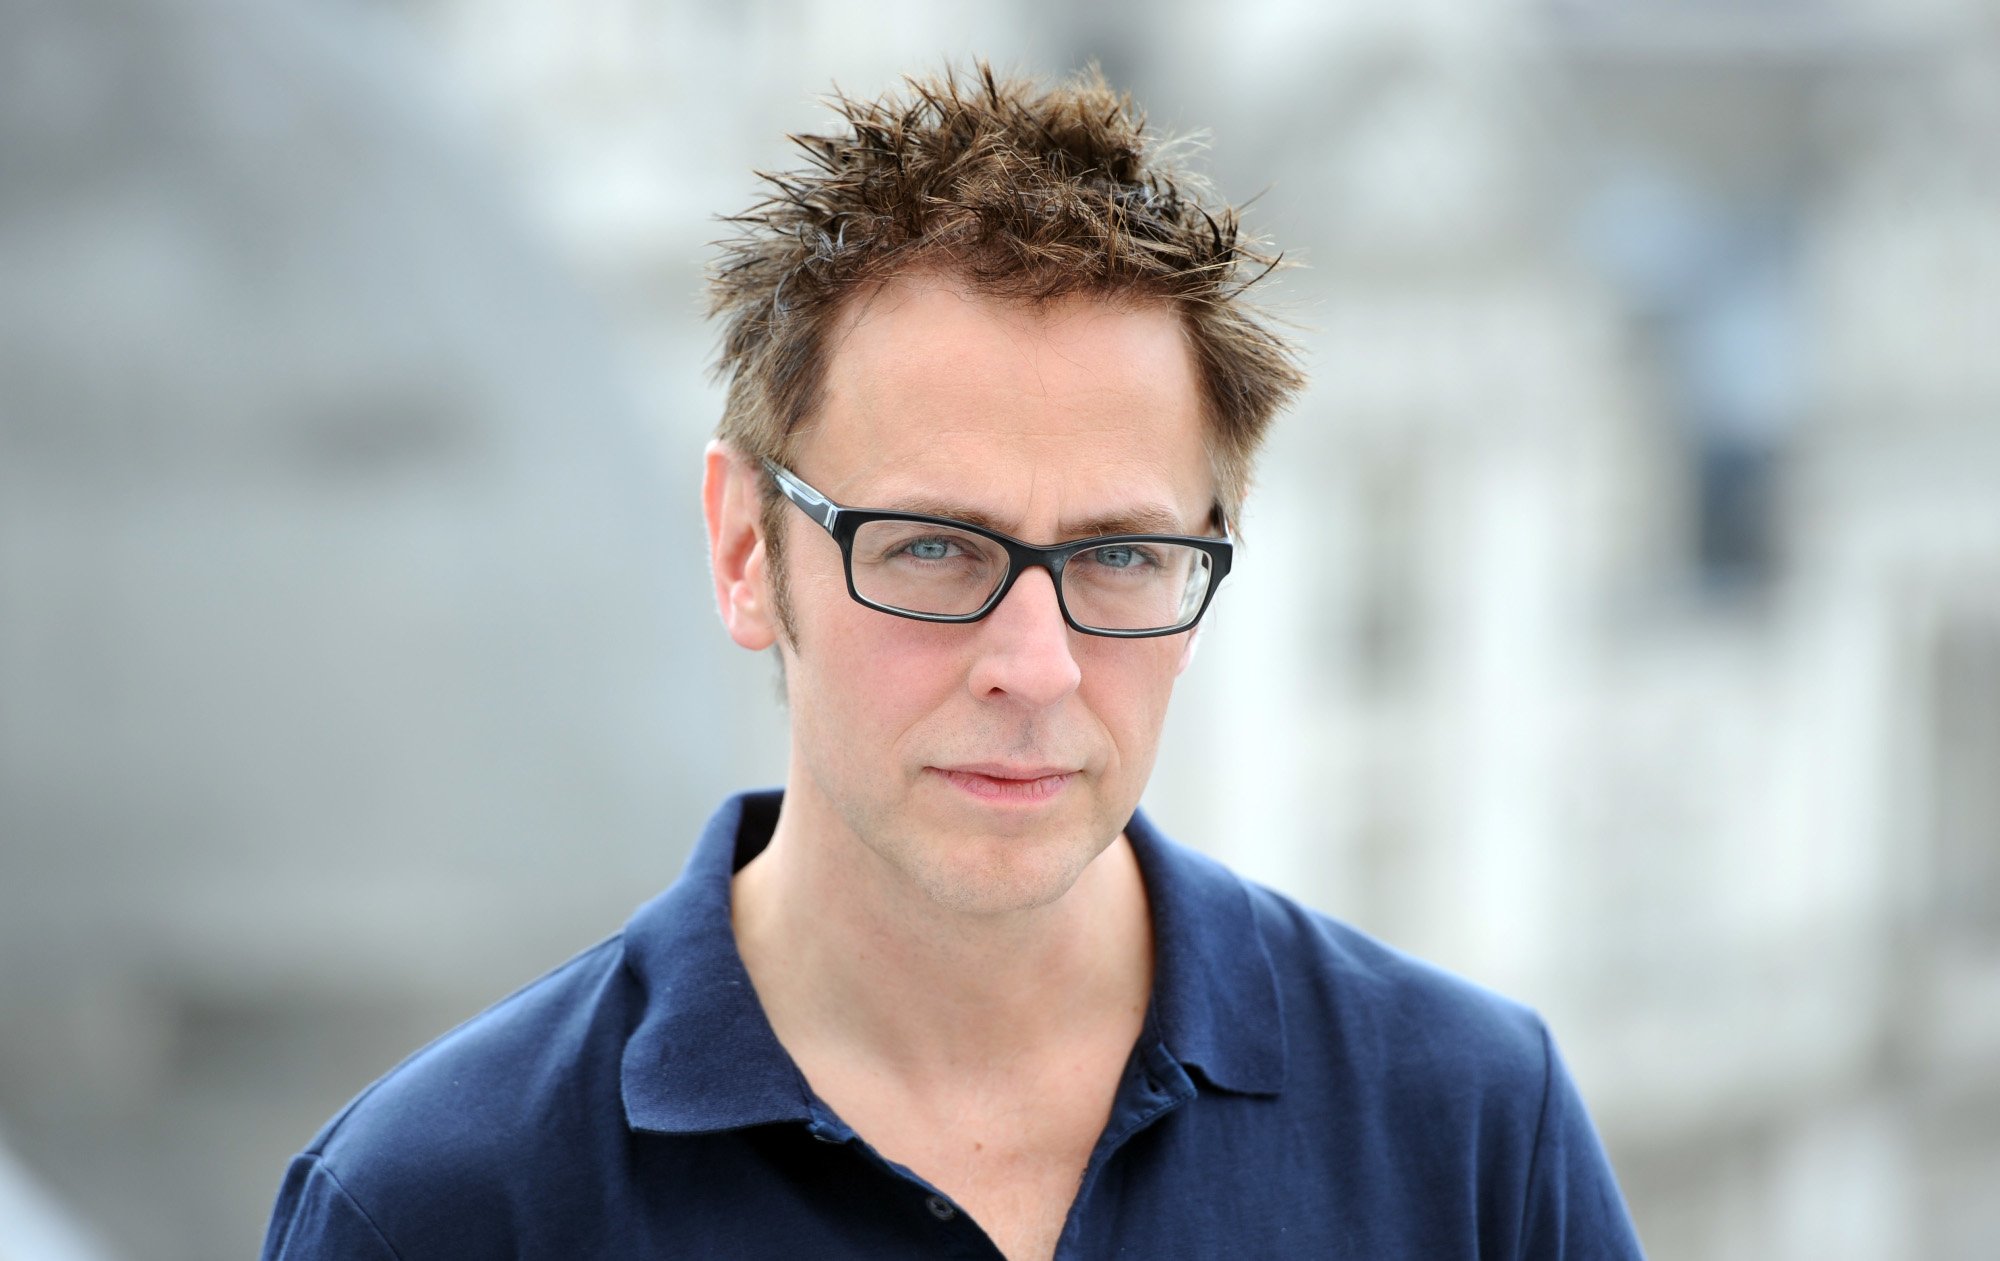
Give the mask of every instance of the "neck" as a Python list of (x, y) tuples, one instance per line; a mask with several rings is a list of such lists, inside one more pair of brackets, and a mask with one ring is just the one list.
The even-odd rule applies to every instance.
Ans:
[(1087, 867), (1065, 894), (1044, 906), (998, 912), (970, 912), (939, 904), (894, 871), (846, 828), (795, 809), (790, 794), (770, 844), (734, 880), (732, 914), (740, 951), (778, 1038), (797, 1056), (803, 1044), (844, 1056), (909, 1082), (970, 1073), (999, 1073), (1061, 1055), (1080, 1040), (1136, 1038), (1153, 981), (1151, 925), (1142, 879), (1129, 842), (1121, 833)]

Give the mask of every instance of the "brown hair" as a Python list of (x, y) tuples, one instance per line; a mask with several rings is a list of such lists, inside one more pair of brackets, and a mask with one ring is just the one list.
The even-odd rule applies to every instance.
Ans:
[[(748, 456), (788, 463), (801, 427), (816, 407), (831, 335), (850, 295), (902, 272), (936, 267), (991, 295), (1037, 304), (1077, 293), (1168, 302), (1180, 311), (1206, 397), (1209, 448), (1222, 524), (1237, 521), (1254, 454), (1271, 419), (1303, 383), (1293, 348), (1246, 307), (1241, 293), (1280, 262), (1240, 230), (1236, 209), (1206, 201), (1207, 186), (1165, 158), (1127, 96), (1113, 91), (1095, 66), (1056, 88), (997, 75), (981, 61), (969, 73), (906, 79), (908, 93), (861, 101), (837, 92), (828, 102), (844, 125), (836, 134), (792, 136), (808, 160), (803, 169), (759, 174), (770, 190), (752, 209), (726, 220), (740, 230), (724, 243), (710, 274), (710, 314), (724, 322), (716, 373), (729, 383), (718, 434)], [(776, 551), (781, 499), (767, 500), (767, 546)]]

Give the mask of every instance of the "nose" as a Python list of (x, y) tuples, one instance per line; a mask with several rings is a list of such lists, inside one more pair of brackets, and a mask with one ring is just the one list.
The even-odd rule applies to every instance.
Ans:
[(1050, 573), (1036, 568), (1022, 574), (997, 608), (978, 624), (977, 654), (968, 682), (974, 696), (982, 699), (1012, 698), (1031, 708), (1045, 708), (1058, 702), (1078, 687), (1082, 672), (1072, 652), (1072, 632), (1063, 619)]

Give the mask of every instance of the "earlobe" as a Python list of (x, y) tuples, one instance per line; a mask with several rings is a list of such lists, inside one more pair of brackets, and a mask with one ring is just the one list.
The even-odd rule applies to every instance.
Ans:
[(708, 535), (712, 578), (722, 622), (733, 640), (746, 649), (760, 651), (776, 641), (762, 523), (762, 504), (754, 464), (723, 440), (713, 440), (705, 450), (703, 502)]

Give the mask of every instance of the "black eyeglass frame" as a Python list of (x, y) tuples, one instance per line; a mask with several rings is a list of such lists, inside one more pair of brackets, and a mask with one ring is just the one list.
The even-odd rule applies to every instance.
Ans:
[[(1233, 543), (1226, 539), (1168, 534), (1117, 534), (1081, 539), (1048, 547), (1036, 546), (984, 527), (954, 519), (899, 511), (861, 509), (835, 503), (785, 468), (766, 458), (762, 464), (786, 498), (828, 533), (840, 547), (849, 596), (864, 606), (894, 616), (928, 622), (958, 624), (980, 621), (997, 607), (1027, 568), (1042, 568), (1050, 574), (1061, 614), (1069, 628), (1088, 635), (1128, 639), (1149, 638), (1183, 633), (1193, 629), (1200, 621), (1232, 564)], [(898, 608), (868, 599), (855, 586), (851, 551), (859, 528), (877, 521), (899, 521), (940, 526), (990, 539), (1007, 552), (1009, 571), (982, 606), (966, 614), (931, 614)], [(1088, 626), (1073, 618), (1063, 595), (1063, 569), (1072, 556), (1090, 549), (1126, 543), (1168, 543), (1192, 547), (1208, 555), (1212, 571), (1200, 605), (1184, 624), (1166, 628), (1123, 630)]]

